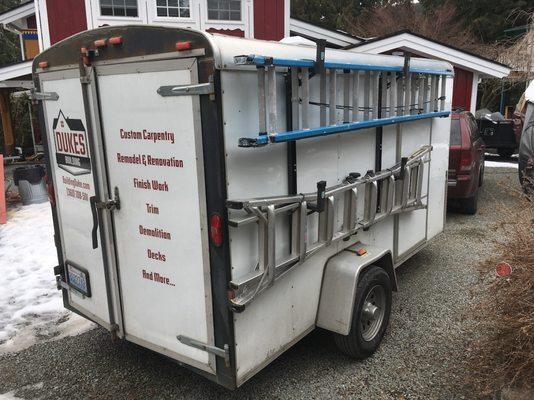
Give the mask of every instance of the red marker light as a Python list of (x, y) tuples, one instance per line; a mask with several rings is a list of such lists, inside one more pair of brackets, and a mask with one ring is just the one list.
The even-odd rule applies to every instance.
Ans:
[(367, 252), (367, 250), (363, 248), (361, 248), (357, 250), (356, 253), (358, 256), (362, 256), (366, 254)]
[(500, 262), (496, 267), (496, 272), (497, 276), (502, 277), (506, 277), (510, 276), (512, 272), (512, 268), (511, 265), (505, 262)]
[(108, 42), (112, 45), (117, 45), (122, 44), (123, 40), (122, 36), (116, 36), (118, 37), (113, 37), (109, 38)]
[(217, 214), (213, 214), (210, 219), (210, 236), (212, 241), (214, 245), (218, 247), (221, 246), (223, 239), (223, 222), (221, 216)]
[(236, 295), (234, 290), (233, 289), (229, 289), (227, 293), (228, 293), (228, 299), (231, 300), (235, 299)]
[(105, 39), (102, 39), (94, 41), (94, 46), (97, 48), (105, 47), (107, 44), (107, 40)]
[(42, 62), (39, 62), (38, 66), (40, 67), (38, 68), (44, 69), (48, 67), (48, 62), (46, 61), (41, 61)]
[(176, 42), (176, 46), (175, 44), (176, 50), (181, 51), (190, 50), (191, 48), (191, 42), (189, 41), (185, 41), (181, 42)]

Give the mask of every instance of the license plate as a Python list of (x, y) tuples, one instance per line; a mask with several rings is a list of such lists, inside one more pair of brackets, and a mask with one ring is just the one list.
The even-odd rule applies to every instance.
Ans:
[(69, 286), (87, 297), (91, 297), (91, 291), (88, 271), (78, 266), (75, 266), (67, 262), (67, 278)]

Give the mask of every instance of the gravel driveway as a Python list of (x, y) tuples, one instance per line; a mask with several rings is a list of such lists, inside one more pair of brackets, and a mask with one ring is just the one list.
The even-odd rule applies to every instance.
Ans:
[(238, 390), (232, 393), (147, 350), (128, 343), (112, 344), (108, 333), (100, 328), (81, 335), (34, 346), (19, 353), (0, 356), (0, 393), (10, 392), (18, 397), (48, 399), (101, 398), (108, 399), (159, 398), (209, 399), (222, 398), (307, 398), (402, 399), (473, 399), (464, 384), (464, 376), (470, 374), (464, 360), (476, 330), (469, 316), (473, 300), (470, 290), (480, 284), (475, 265), (487, 257), (493, 240), (499, 238), (499, 232), (493, 225), (499, 218), (496, 208), (501, 201), (512, 205), (516, 201), (506, 186), (518, 188), (517, 172), (507, 169), (487, 168), (477, 216), (468, 216), (449, 211), (444, 234), (398, 269), (399, 292), (394, 294), (391, 324), (382, 346), (372, 358), (362, 362), (352, 361), (337, 351), (329, 334), (318, 330), (309, 335)]

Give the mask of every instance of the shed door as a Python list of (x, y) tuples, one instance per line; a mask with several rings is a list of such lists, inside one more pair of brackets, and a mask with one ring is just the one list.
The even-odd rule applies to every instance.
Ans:
[(213, 355), (180, 342), (176, 336), (182, 335), (208, 345), (214, 345), (211, 290), (208, 251), (207, 225), (199, 103), (198, 95), (164, 97), (157, 93), (159, 87), (167, 85), (188, 85), (197, 83), (197, 59), (182, 59), (111, 65), (97, 67), (101, 121), (107, 161), (109, 192), (117, 190), (120, 198), (120, 209), (113, 212), (125, 335), (127, 339), (186, 363), (210, 372), (215, 370)]

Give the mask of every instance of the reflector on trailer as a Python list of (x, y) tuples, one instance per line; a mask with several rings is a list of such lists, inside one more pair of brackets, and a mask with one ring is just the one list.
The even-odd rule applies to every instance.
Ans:
[(42, 62), (39, 62), (38, 66), (40, 67), (38, 68), (44, 69), (48, 67), (48, 62), (46, 61), (41, 61)]
[(505, 262), (501, 262), (497, 264), (496, 268), (496, 272), (497, 276), (502, 277), (506, 277), (510, 276), (512, 272), (512, 268), (510, 264)]
[(176, 42), (176, 46), (175, 44), (176, 50), (180, 51), (189, 50), (191, 47), (191, 42), (189, 41), (183, 41), (179, 42)]
[(217, 214), (213, 214), (210, 219), (210, 234), (213, 244), (218, 247), (221, 246), (223, 238), (222, 223), (222, 218)]
[(116, 36), (118, 37), (113, 37), (109, 38), (108, 42), (112, 45), (115, 45), (122, 44), (123, 40), (122, 36)]
[(107, 40), (105, 39), (99, 39), (101, 40), (96, 40), (94, 41), (94, 45), (96, 48), (105, 47), (107, 44)]

